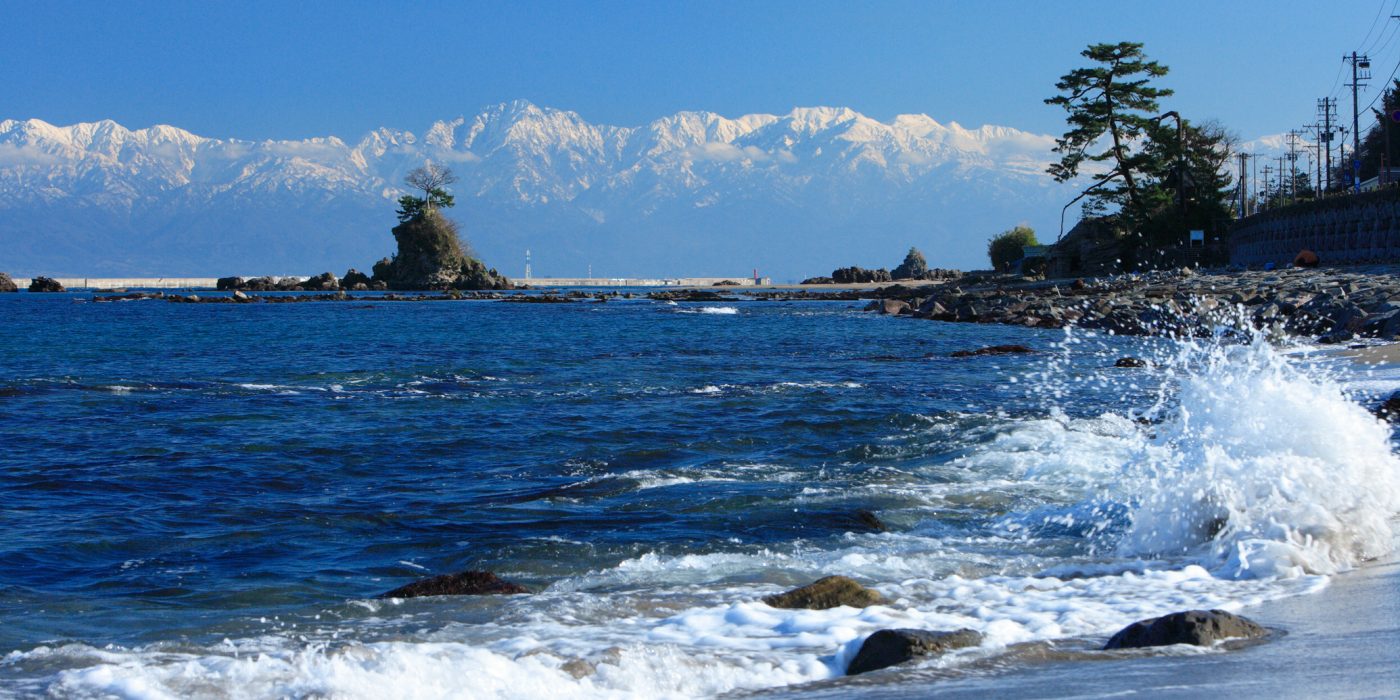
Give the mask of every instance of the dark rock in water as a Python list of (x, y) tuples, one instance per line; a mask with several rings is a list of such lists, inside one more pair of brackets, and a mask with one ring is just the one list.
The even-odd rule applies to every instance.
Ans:
[(17, 292), (18, 288), (16, 284), (10, 276), (4, 272), (0, 272), (0, 293), (13, 292)]
[(382, 594), (379, 598), (408, 598), (428, 596), (459, 595), (519, 594), (529, 593), (528, 589), (521, 585), (501, 579), (493, 573), (485, 571), (466, 571), (460, 573), (436, 576), (420, 580)]
[(216, 280), (216, 291), (230, 291), (244, 289), (245, 280), (240, 277), (234, 276), (232, 277), (221, 277)]
[(360, 272), (354, 268), (349, 268), (340, 281), (340, 287), (347, 289), (357, 289), (357, 285), (363, 285), (366, 290), (372, 279), (367, 275)]
[(329, 272), (326, 272), (310, 278), (299, 285), (305, 290), (322, 291), (332, 291), (337, 290), (341, 287), (339, 281), (333, 273)]
[(912, 312), (910, 304), (904, 301), (895, 299), (885, 299), (880, 302), (880, 313), (890, 315), (908, 314)]
[(1163, 646), (1177, 644), (1189, 644), (1199, 646), (1210, 646), (1221, 640), (1239, 638), (1259, 638), (1267, 635), (1269, 630), (1248, 619), (1220, 610), (1191, 610), (1136, 622), (1115, 634), (1105, 645), (1104, 650)]
[(30, 292), (40, 292), (44, 293), (55, 292), (65, 292), (64, 287), (57, 280), (42, 276), (38, 276), (31, 280), (28, 290)]
[(870, 270), (853, 266), (834, 270), (831, 276), (834, 283), (841, 284), (857, 284), (883, 282), (891, 282), (892, 278), (888, 270), (884, 269)]
[(1384, 402), (1374, 410), (1374, 414), (1378, 417), (1389, 422), (1400, 422), (1400, 392), (1395, 392)]
[(1133, 357), (1121, 357), (1115, 363), (1114, 367), (1125, 368), (1140, 368), (1149, 366), (1149, 363), (1145, 360)]
[(986, 347), (975, 350), (962, 350), (951, 353), (950, 356), (956, 358), (987, 355), (1020, 354), (1033, 353), (1034, 351), (1027, 347), (1019, 345), (999, 345), (995, 346)]
[(1316, 268), (1320, 263), (1318, 255), (1311, 250), (1303, 249), (1298, 253), (1293, 262), (1293, 267), (1306, 268)]
[(887, 532), (889, 528), (874, 512), (864, 509), (856, 511), (856, 518), (863, 524), (872, 530), (880, 532)]
[(918, 657), (942, 654), (952, 650), (979, 645), (983, 638), (981, 634), (971, 629), (962, 629), (942, 632), (910, 629), (886, 629), (877, 631), (867, 638), (847, 668), (847, 675), (855, 675), (884, 668), (906, 662)]
[(883, 602), (883, 598), (878, 592), (864, 587), (854, 580), (844, 576), (829, 576), (817, 580), (811, 584), (779, 594), (766, 597), (762, 601), (771, 607), (789, 609), (805, 609), (822, 610), (842, 606), (862, 608)]

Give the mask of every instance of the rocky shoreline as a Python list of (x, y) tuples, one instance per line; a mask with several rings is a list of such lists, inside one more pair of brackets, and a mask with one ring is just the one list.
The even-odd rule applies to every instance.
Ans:
[(896, 285), (875, 290), (877, 299), (866, 310), (950, 322), (992, 323), (1054, 329), (1070, 325), (1122, 335), (1199, 335), (1208, 332), (1226, 315), (1281, 334), (1311, 336), (1324, 343), (1344, 342), (1359, 337), (1393, 340), (1400, 338), (1400, 266), (1339, 269), (1296, 268), (1271, 271), (1194, 271), (1190, 269), (1114, 276), (1087, 280), (1028, 281), (996, 278), (911, 287)]

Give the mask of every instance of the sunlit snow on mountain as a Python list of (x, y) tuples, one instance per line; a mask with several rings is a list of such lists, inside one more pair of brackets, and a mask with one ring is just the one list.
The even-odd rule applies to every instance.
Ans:
[(403, 174), (428, 159), (450, 165), (459, 176), (455, 216), (478, 253), (505, 273), (519, 275), (525, 249), (533, 250), (535, 275), (574, 275), (621, 276), (740, 275), (754, 268), (779, 280), (824, 273), (839, 265), (893, 266), (911, 244), (924, 250), (933, 266), (985, 267), (985, 242), (989, 235), (1027, 221), (1053, 239), (1061, 207), (1075, 192), (1044, 175), (1054, 138), (995, 125), (971, 129), (919, 115), (901, 115), (886, 124), (844, 108), (800, 108), (784, 115), (753, 114), (732, 119), (708, 112), (681, 112), (640, 127), (595, 126), (576, 114), (519, 101), (488, 108), (476, 116), (437, 122), (422, 134), (379, 128), (352, 143), (335, 137), (255, 142), (201, 137), (168, 125), (132, 131), (110, 120), (59, 127), (40, 121), (0, 121), (0, 268), (16, 274), (129, 275), (307, 274), (369, 265), (394, 249), (389, 230)]

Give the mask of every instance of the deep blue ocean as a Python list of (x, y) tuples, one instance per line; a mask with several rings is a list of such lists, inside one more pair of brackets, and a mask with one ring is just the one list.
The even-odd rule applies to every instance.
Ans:
[[(688, 697), (836, 682), (861, 639), (878, 627), (978, 628), (988, 641), (961, 661), (974, 666), (1011, 645), (1101, 638), (1140, 616), (1182, 606), (1239, 605), (1316, 590), (1327, 575), (1359, 563), (1400, 500), (1389, 432), (1359, 408), (1342, 380), (1265, 343), (1192, 344), (878, 316), (851, 302), (664, 303), (643, 299), (557, 304), (356, 301), (265, 304), (92, 303), (88, 294), (29, 295), (0, 295), (0, 686), (0, 696), (124, 697)], [(889, 606), (780, 612), (758, 598), (827, 574), (848, 574), (884, 593)], [(376, 596), (422, 576), (485, 569), (535, 590), (535, 595), (379, 600)], [(1311, 433), (1350, 436), (1346, 455), (1299, 455)], [(1036, 354), (951, 359), (951, 351), (1011, 343), (1029, 346)], [(1253, 486), (1284, 474), (1309, 504)], [(1118, 355), (1153, 357), (1157, 367), (1135, 371), (1111, 367)], [(1269, 429), (1297, 435), (1266, 447), (1249, 431)], [(1235, 416), (1230, 407), (1246, 399), (1265, 415)]]

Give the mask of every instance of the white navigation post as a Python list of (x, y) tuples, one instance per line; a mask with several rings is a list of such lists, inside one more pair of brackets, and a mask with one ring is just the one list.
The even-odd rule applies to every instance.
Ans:
[(528, 280), (531, 279), (531, 253), (528, 248), (525, 252), (525, 258), (524, 279)]

